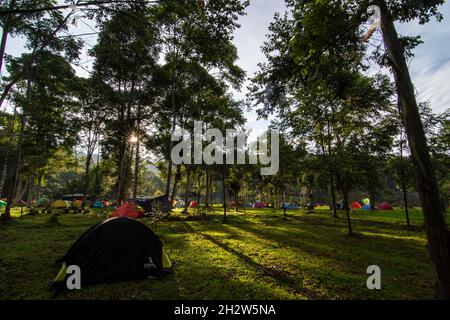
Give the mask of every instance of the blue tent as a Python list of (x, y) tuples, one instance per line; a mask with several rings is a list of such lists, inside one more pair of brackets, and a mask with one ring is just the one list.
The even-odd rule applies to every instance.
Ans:
[(363, 210), (370, 210), (371, 209), (371, 205), (369, 204), (367, 204), (363, 206), (362, 209)]
[(104, 206), (103, 207), (103, 202), (99, 200), (97, 200), (97, 202), (96, 200), (92, 206), (92, 208), (103, 208)]
[(298, 205), (293, 203), (285, 203), (287, 202), (283, 203), (283, 207), (287, 210), (296, 210), (300, 209)]

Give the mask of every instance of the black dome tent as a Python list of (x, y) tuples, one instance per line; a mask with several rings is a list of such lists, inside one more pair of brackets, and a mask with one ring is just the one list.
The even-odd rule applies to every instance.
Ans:
[(81, 271), (81, 287), (94, 284), (126, 281), (154, 277), (160, 278), (167, 274), (172, 272), (172, 264), (163, 249), (161, 241), (146, 225), (134, 219), (123, 217), (109, 219), (93, 226), (88, 230), (73, 244), (64, 257), (56, 262), (62, 262), (62, 267), (58, 275), (52, 282), (50, 288), (57, 291), (66, 290), (66, 280), (70, 275), (66, 274), (67, 268), (72, 265), (78, 266)]

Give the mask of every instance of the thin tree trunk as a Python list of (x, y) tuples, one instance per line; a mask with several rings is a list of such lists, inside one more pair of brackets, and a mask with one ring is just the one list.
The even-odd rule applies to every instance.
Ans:
[(30, 207), (34, 197), (34, 194), (36, 186), (35, 181), (36, 179), (35, 174), (32, 174), (32, 177), (30, 178), (28, 187), (27, 196), (26, 206), (29, 208)]
[[(7, 40), (10, 31), (12, 20), (13, 22), (14, 16), (12, 13), (9, 13), (6, 18), (4, 23), (3, 28), (2, 36), (0, 44), (0, 76), (1, 74), (6, 46)], [(14, 8), (16, 4), (16, 0), (11, 0), (9, 7), (10, 10), (14, 9)]]
[(205, 170), (205, 182), (206, 186), (205, 203), (205, 208), (209, 208), (209, 171), (207, 167)]
[(181, 165), (177, 165), (177, 167), (174, 182), (170, 199), (171, 203), (174, 203), (175, 197), (177, 192), (177, 188), (180, 180), (181, 178)]
[(13, 200), (13, 204), (16, 204), (23, 200), (23, 198), (29, 187), (30, 183), (30, 181), (24, 181), (26, 182), (20, 181), (19, 182), (16, 187), (15, 194), (15, 196)]
[(327, 114), (327, 147), (329, 171), (330, 179), (330, 190), (332, 201), (332, 207), (333, 217), (335, 218), (337, 217), (336, 198), (336, 192), (334, 182), (334, 169), (332, 160), (331, 145), (331, 124)]
[(11, 216), (11, 209), (17, 183), (18, 183), (19, 170), (20, 166), (22, 151), (21, 153), (22, 146), (22, 142), (24, 134), (26, 119), (25, 115), (21, 115), (20, 119), (21, 123), (17, 145), (17, 149), (16, 160), (14, 163), (12, 170), (13, 174), (12, 174), (10, 186), (7, 199), (7, 204), (5, 208), (5, 211), (3, 215), (3, 220), (10, 220)]
[(370, 199), (370, 210), (375, 210), (376, 206), (375, 205), (375, 192), (371, 191), (369, 195)]
[(10, 150), (12, 148), (14, 135), (14, 123), (16, 118), (17, 112), (17, 108), (15, 104), (14, 108), (13, 115), (10, 119), (9, 124), (9, 137), (8, 142), (5, 146), (4, 149), (6, 149), (4, 153), (2, 158), (3, 160), (0, 164), (0, 194), (4, 194), (4, 188), (7, 175), (7, 170), (9, 158), (11, 153)]
[(406, 184), (406, 179), (404, 166), (403, 161), (403, 138), (401, 134), (400, 141), (400, 154), (401, 166), (400, 171), (402, 187), (403, 198), (405, 209), (406, 218), (408, 227), (410, 226), (410, 222), (409, 213), (408, 202)]
[(89, 173), (92, 155), (93, 154), (88, 153), (86, 157), (85, 168), (84, 182), (83, 195), (82, 202), (84, 207), (86, 204), (86, 199), (89, 186)]
[(43, 174), (39, 174), (36, 188), (36, 192), (35, 195), (38, 200), (40, 198), (42, 183), (43, 178)]
[(185, 195), (184, 199), (185, 203), (185, 207), (184, 208), (183, 213), (188, 213), (189, 203), (188, 204), (189, 200), (188, 193), (190, 189), (190, 166), (188, 165), (186, 165), (186, 180)]
[(137, 197), (137, 192), (139, 181), (139, 171), (140, 151), (140, 141), (139, 137), (140, 135), (141, 115), (141, 106), (142, 105), (138, 104), (137, 125), (137, 130), (138, 138), (136, 144), (135, 164), (134, 173), (134, 179), (133, 198), (136, 199)]
[(95, 167), (95, 195), (96, 199), (100, 194), (101, 192), (100, 181), (100, 176), (99, 172), (100, 168), (100, 142), (98, 142), (98, 148), (97, 159)]
[(225, 184), (226, 176), (226, 165), (224, 164), (222, 164), (222, 178), (223, 196), (223, 222), (226, 222), (227, 214), (226, 193), (226, 188)]
[(346, 216), (348, 225), (348, 234), (352, 235), (353, 233), (352, 227), (350, 214), (349, 211), (349, 194), (348, 179), (345, 175), (342, 180), (343, 180), (342, 191), (343, 191), (344, 207), (346, 212)]
[(428, 246), (433, 264), (433, 269), (437, 280), (436, 297), (442, 299), (450, 299), (450, 257), (449, 232), (444, 218), (439, 191), (419, 111), (403, 48), (399, 40), (393, 21), (385, 0), (376, 1), (381, 10), (381, 27), (395, 80), (401, 108), (401, 113), (409, 143), (414, 171), (424, 215), (428, 241)]

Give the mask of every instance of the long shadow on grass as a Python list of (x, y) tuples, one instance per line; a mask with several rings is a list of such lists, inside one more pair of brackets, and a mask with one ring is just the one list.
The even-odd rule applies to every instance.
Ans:
[[(403, 224), (385, 222), (381, 221), (365, 220), (359, 217), (351, 217), (353, 223), (354, 221), (354, 231), (373, 231), (373, 227), (384, 232), (389, 231), (398, 235), (398, 231), (403, 232), (414, 232), (418, 233), (424, 231), (423, 225), (413, 225), (409, 227)], [(319, 213), (315, 213), (308, 215), (288, 214), (289, 219), (295, 221), (316, 224), (320, 223), (321, 226), (335, 228), (336, 226), (336, 222), (346, 228), (346, 217), (340, 216), (337, 218), (325, 217)], [(257, 214), (252, 217), (265, 223), (271, 222), (275, 219), (280, 219), (282, 215), (269, 215)], [(330, 222), (330, 219), (335, 219), (335, 223)]]
[[(355, 261), (359, 261), (361, 268), (366, 267), (369, 260), (377, 259), (388, 263), (392, 262), (394, 268), (397, 268), (396, 264), (399, 257), (403, 262), (398, 267), (401, 269), (407, 269), (408, 265), (419, 262), (423, 264), (424, 268), (428, 268), (429, 258), (423, 246), (408, 239), (392, 239), (374, 234), (366, 235), (359, 235), (355, 238), (340, 234), (340, 225), (334, 225), (335, 231), (328, 229), (324, 230), (321, 226), (317, 224), (292, 226), (292, 228), (299, 227), (303, 228), (299, 234), (294, 230), (261, 228), (258, 224), (247, 221), (243, 221), (238, 223), (230, 223), (230, 225), (252, 234), (258, 238), (277, 242), (285, 246), (298, 249), (306, 254), (331, 261), (334, 260), (340, 265), (348, 265), (343, 272), (347, 273), (355, 268)], [(308, 235), (306, 238), (304, 232), (306, 230)], [(392, 259), (397, 259), (395, 264)]]
[(270, 277), (276, 281), (290, 291), (309, 297), (311, 299), (317, 299), (321, 298), (313, 291), (306, 288), (299, 288), (295, 285), (295, 281), (288, 276), (282, 271), (262, 265), (241, 252), (238, 251), (224, 243), (207, 234), (197, 231), (191, 226), (188, 223), (184, 222), (186, 226), (191, 232), (199, 235), (216, 245), (239, 258), (252, 268), (262, 273), (262, 275)]
[[(310, 218), (306, 220), (300, 220), (305, 224), (290, 224), (289, 220), (285, 221), (283, 225), (278, 225), (271, 229), (271, 225), (263, 225), (268, 228), (263, 228), (257, 223), (242, 219), (236, 216), (230, 223), (231, 226), (253, 233), (257, 237), (273, 241), (277, 241), (288, 244), (307, 245), (305, 241), (299, 242), (295, 239), (302, 239), (301, 236), (306, 234), (311, 238), (305, 239), (310, 242), (323, 241), (332, 245), (327, 247), (334, 249), (336, 244), (349, 245), (353, 244), (366, 245), (380, 245), (384, 248), (388, 248), (392, 247), (392, 241), (395, 241), (395, 247), (415, 251), (423, 246), (415, 244), (417, 240), (403, 239), (396, 238), (390, 241), (389, 233), (384, 236), (380, 235), (387, 230), (359, 228), (359, 224), (355, 226), (358, 236), (354, 238), (342, 234), (342, 229), (346, 225), (326, 222), (320, 219), (320, 221)], [(291, 228), (300, 228), (299, 232), (285, 229), (281, 230), (276, 229), (279, 227)], [(358, 232), (370, 232), (373, 234), (367, 235), (361, 234)], [(376, 241), (371, 240), (376, 237)], [(403, 234), (400, 236), (409, 236)], [(293, 220), (298, 222), (298, 219)], [(398, 235), (398, 233), (392, 233)], [(316, 249), (315, 245), (313, 248)]]

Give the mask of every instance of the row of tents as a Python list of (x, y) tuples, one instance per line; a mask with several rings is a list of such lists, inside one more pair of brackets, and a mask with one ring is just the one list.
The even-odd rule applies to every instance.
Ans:
[[(362, 205), (360, 202), (356, 201), (355, 201), (350, 204), (350, 208), (358, 210), (358, 209), (365, 210), (371, 210), (372, 207), (371, 206), (370, 202), (366, 204)], [(382, 202), (377, 208), (376, 206), (376, 210), (385, 211), (389, 211), (393, 210), (393, 206), (390, 204), (386, 202)]]
[[(298, 210), (303, 208), (311, 210), (315, 208), (319, 208), (320, 209), (325, 207), (329, 209), (329, 206), (324, 206), (320, 204), (315, 204), (309, 203), (305, 205), (301, 206), (295, 203), (291, 203), (285, 202), (282, 207), (287, 210)], [(370, 199), (362, 199), (362, 204), (356, 200), (350, 204), (350, 208), (354, 209), (371, 210)], [(244, 204), (244, 207), (251, 208), (256, 208), (261, 209), (266, 208), (270, 205), (260, 201), (256, 201), (258, 202)], [(381, 210), (385, 211), (389, 210), (393, 210), (393, 206), (386, 202), (382, 202), (375, 210)], [(189, 208), (198, 208), (200, 204), (196, 201), (191, 201), (189, 204)], [(177, 201), (176, 207), (184, 207), (185, 205), (184, 201)], [(230, 207), (235, 207), (236, 205), (234, 201), (229, 204)]]

